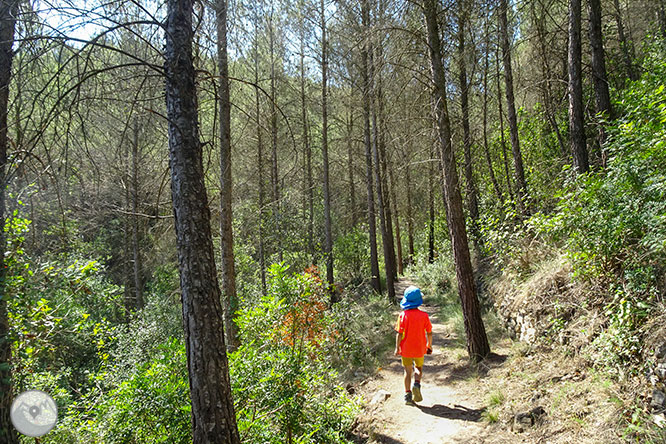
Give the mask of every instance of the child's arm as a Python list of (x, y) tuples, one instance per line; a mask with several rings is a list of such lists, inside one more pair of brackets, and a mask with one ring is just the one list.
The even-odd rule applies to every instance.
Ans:
[(431, 351), (432, 349), (433, 339), (433, 335), (432, 330), (431, 332), (427, 332), (427, 349)]
[(399, 356), (399, 346), (402, 336), (403, 335), (399, 332), (396, 332), (396, 336), (395, 349), (394, 354), (397, 356)]

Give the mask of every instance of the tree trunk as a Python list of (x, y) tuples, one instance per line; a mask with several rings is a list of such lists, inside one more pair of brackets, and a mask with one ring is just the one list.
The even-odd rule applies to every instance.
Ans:
[(263, 226), (264, 222), (264, 211), (265, 195), (263, 173), (263, 147), (260, 109), (260, 91), (258, 87), (259, 79), (259, 34), (258, 29), (259, 19), (258, 12), (255, 8), (254, 21), (255, 36), (254, 47), (254, 73), (255, 93), (255, 116), (256, 124), (257, 146), (258, 200), (258, 221), (257, 225), (259, 242), (259, 263), (262, 291), (264, 297), (267, 293), (266, 267), (265, 260), (265, 246)]
[(380, 220), (380, 232), (382, 240), (386, 278), (387, 292), (389, 302), (395, 304), (394, 273), (392, 266), (391, 246), (389, 238), (393, 234), (389, 234), (387, 227), (387, 215), (384, 189), (383, 191), (381, 174), (382, 166), (380, 156), (380, 145), (377, 113), (378, 97), (375, 93), (374, 82), (374, 62), (372, 48), (370, 50), (370, 88), (373, 105), (371, 110), (372, 118), (373, 134), (372, 147), (374, 163), (375, 185), (377, 196), (378, 211)]
[(513, 192), (513, 184), (511, 178), (510, 168), (507, 153), (504, 126), (504, 117), (502, 101), (502, 93), (500, 77), (500, 63), (499, 48), (496, 54), (496, 80), (497, 92), (498, 112), (500, 131), (500, 144), (502, 153), (502, 157), (507, 185), (507, 189), (509, 196), (515, 208), (515, 196)]
[(210, 215), (205, 187), (197, 109), (194, 66), (192, 60), (192, 0), (167, 0), (165, 61), (166, 93), (172, 195), (179, 266), (183, 316), (191, 398), (193, 444), (229, 443), (240, 444), (230, 386), (220, 297), (210, 225)]
[(279, 179), (278, 156), (277, 149), (278, 129), (277, 125), (276, 88), (275, 58), (274, 19), (274, 5), (271, 1), (271, 9), (269, 23), (269, 42), (271, 63), (270, 86), (271, 114), (271, 118), (270, 122), (271, 128), (271, 178), (274, 222), (275, 226), (274, 229), (279, 263), (283, 260), (281, 228), (280, 213), (280, 198)]
[[(410, 164), (408, 161), (405, 166), (405, 181), (407, 205), (406, 211), (406, 215), (408, 235), (408, 250), (409, 254), (407, 260), (407, 264), (411, 265), (413, 263), (414, 251), (414, 232), (412, 212), (412, 186), (410, 170)], [(409, 155), (405, 157), (409, 160)]]
[(395, 190), (396, 186), (394, 179), (393, 171), (390, 165), (388, 167), (389, 185), (391, 200), (393, 208), (393, 214), (395, 218), (395, 235), (397, 258), (397, 274), (402, 276), (403, 272), (403, 256), (401, 236), (399, 220), (398, 207)]
[(435, 220), (434, 195), (434, 191), (435, 183), (434, 185), (435, 165), (435, 154), (433, 148), (431, 147), (430, 153), (428, 177), (428, 188), (429, 210), (428, 239), (428, 263), (434, 263), (434, 254), (435, 234), (434, 230)]
[(322, 49), (321, 60), (322, 82), (322, 149), (324, 206), (325, 238), (324, 252), (326, 259), (326, 264), (328, 288), (331, 295), (331, 302), (335, 302), (333, 265), (332, 236), (329, 179), (328, 138), (328, 128), (327, 89), (328, 85), (327, 80), (328, 72), (327, 47), (325, 7), (324, 0), (320, 0), (320, 20), (322, 36)]
[(372, 92), (369, 61), (371, 49), (369, 41), (370, 35), (370, 16), (368, 0), (362, 0), (362, 22), (366, 37), (364, 46), (361, 57), (362, 61), (363, 101), (364, 137), (366, 164), (366, 175), (368, 218), (369, 240), (370, 244), (371, 278), (371, 283), (372, 287), (377, 293), (381, 293), (381, 285), (379, 277), (378, 252), (376, 242), (376, 230), (373, 179), (372, 150), (370, 123), (371, 96)]
[(349, 202), (352, 227), (356, 227), (357, 223), (356, 201), (355, 180), (354, 176), (353, 129), (353, 113), (350, 106), (350, 109), (347, 121), (347, 137), (349, 181)]
[(500, 0), (500, 41), (502, 49), (505, 83), (505, 89), (507, 104), (507, 110), (514, 164), (514, 172), (517, 189), (517, 196), (518, 206), (522, 214), (527, 216), (528, 212), (526, 205), (527, 189), (519, 140), (518, 128), (513, 87), (513, 80), (511, 56), (511, 50), (509, 41), (507, 11), (508, 9), (507, 0)]
[[(592, 56), (592, 73), (595, 96), (596, 113), (604, 118), (613, 119), (613, 112), (610, 97), (605, 60), (605, 52), (603, 46), (602, 23), (602, 13), (600, 0), (588, 0), (589, 30), (589, 34)], [(606, 135), (603, 123), (599, 123), (599, 133), (598, 144), (601, 151), (601, 157), (602, 165), (605, 165), (605, 160), (606, 156), (602, 149), (606, 139)]]
[(500, 204), (504, 202), (504, 198), (499, 184), (496, 178), (491, 157), (488, 141), (488, 136), (487, 132), (488, 128), (488, 82), (489, 64), (490, 42), (490, 36), (486, 22), (486, 27), (485, 31), (486, 35), (485, 43), (484, 56), (483, 85), (483, 106), (482, 117), (483, 135), (484, 151), (490, 178), (498, 200)]
[(131, 183), (132, 187), (132, 240), (133, 262), (134, 292), (134, 308), (141, 309), (144, 307), (143, 287), (143, 266), (140, 249), (140, 236), (138, 208), (139, 192), (138, 167), (139, 161), (139, 124), (137, 119), (135, 119), (132, 149), (132, 179)]
[(551, 77), (550, 56), (547, 50), (547, 45), (545, 35), (545, 15), (550, 12), (543, 10), (538, 13), (535, 8), (535, 3), (532, 4), (534, 20), (535, 21), (543, 74), (545, 79), (544, 84), (543, 91), (545, 110), (546, 116), (557, 138), (563, 158), (568, 157), (568, 150), (558, 125), (554, 111), (556, 107), (553, 103), (553, 93), (551, 87)]
[(465, 225), (462, 200), (459, 187), (455, 156), (451, 144), (451, 132), (447, 107), (446, 78), (441, 56), (441, 46), (437, 16), (438, 0), (424, 0), (424, 11), (434, 87), (435, 108), (444, 178), (443, 187), (445, 202), (448, 209), (447, 220), (454, 257), (458, 287), (462, 308), (467, 339), (467, 348), (470, 359), (476, 363), (491, 353), (481, 315), (479, 303), (477, 297)]
[(233, 245), (232, 182), (231, 123), (230, 116), (231, 110), (227, 46), (227, 0), (217, 0), (216, 6), (217, 44), (219, 77), (218, 93), (220, 140), (220, 236), (221, 258), (221, 270), (223, 289), (223, 304), (224, 324), (226, 335), (226, 343), (229, 351), (235, 351), (240, 345), (240, 341), (235, 317), (239, 307), (237, 294)]
[(581, 71), (581, 0), (569, 0), (569, 35), (568, 58), (568, 69), (569, 79), (568, 83), (569, 101), (569, 116), (570, 146), (574, 164), (574, 168), (578, 174), (584, 173), (589, 170), (588, 157), (584, 129), (583, 104), (582, 78)]
[(305, 167), (305, 191), (307, 210), (307, 251), (311, 262), (315, 263), (314, 238), (314, 205), (312, 169), (311, 160), (311, 151), (307, 110), (307, 105), (305, 89), (306, 78), (305, 73), (305, 23), (304, 19), (305, 11), (305, 6), (303, 0), (299, 2), (301, 11), (300, 16), (300, 69), (301, 83), (300, 87), (303, 130), (303, 142)]
[[(11, 72), (15, 26), (19, 3), (17, 0), (1, 0), (0, 5), (0, 222), (5, 223), (6, 198), (6, 190), (8, 183), (8, 173), (7, 169), (8, 155), (8, 113)], [(0, 254), (0, 442), (10, 444), (18, 444), (18, 438), (10, 419), (10, 413), (13, 395), (12, 368), (12, 341), (9, 335), (10, 331), (7, 302), (6, 283), (7, 272), (3, 254)], [(8, 244), (4, 229), (0, 229), (0, 251), (5, 252)]]
[(631, 81), (635, 81), (639, 78), (633, 63), (634, 58), (633, 55), (633, 47), (626, 37), (624, 28), (624, 24), (619, 0), (614, 0), (615, 14), (614, 14), (618, 31), (618, 36), (620, 45), (628, 75)]
[(478, 225), (479, 213), (477, 192), (473, 175), (472, 154), (471, 150), (472, 146), (469, 117), (469, 109), (468, 86), (466, 64), (465, 32), (468, 10), (467, 12), (468, 4), (463, 0), (459, 0), (458, 23), (458, 46), (459, 68), (459, 84), (461, 92), (461, 107), (463, 131), (464, 164), (467, 204), (468, 211), (471, 224), (471, 232), (473, 237), (473, 241), (478, 251), (478, 242), (479, 238)]

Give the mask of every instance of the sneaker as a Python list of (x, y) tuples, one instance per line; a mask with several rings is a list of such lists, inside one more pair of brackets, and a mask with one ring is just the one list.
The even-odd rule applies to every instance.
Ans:
[(423, 400), (423, 399), (420, 388), (420, 384), (414, 384), (413, 388), (412, 386), (413, 397), (413, 401), (415, 402), (419, 402)]
[(412, 392), (407, 392), (404, 397), (406, 406), (407, 405), (414, 405), (413, 397), (412, 396)]

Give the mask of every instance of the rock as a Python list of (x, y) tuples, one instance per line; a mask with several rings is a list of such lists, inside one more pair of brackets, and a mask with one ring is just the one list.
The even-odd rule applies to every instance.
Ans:
[(387, 391), (383, 390), (378, 390), (373, 396), (372, 400), (370, 401), (370, 405), (376, 405), (380, 404), (388, 399), (391, 395), (391, 393)]
[(543, 407), (539, 406), (529, 411), (516, 414), (513, 419), (512, 427), (511, 427), (514, 432), (520, 433), (524, 432), (528, 428), (534, 426), (539, 420), (546, 413)]
[(666, 380), (666, 365), (662, 364), (655, 370), (655, 373), (660, 380)]
[(658, 348), (655, 352), (655, 356), (657, 360), (662, 360), (666, 359), (666, 344), (664, 344)]
[(663, 412), (666, 408), (666, 395), (664, 392), (654, 389), (652, 395), (652, 400), (650, 406), (653, 412)]
[(666, 428), (666, 417), (664, 413), (660, 413), (662, 414), (655, 415), (654, 414), (652, 418), (655, 425), (661, 428)]

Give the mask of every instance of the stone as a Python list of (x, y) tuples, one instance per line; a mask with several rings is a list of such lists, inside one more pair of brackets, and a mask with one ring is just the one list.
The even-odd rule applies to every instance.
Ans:
[(372, 400), (370, 401), (370, 405), (377, 405), (382, 403), (388, 399), (391, 395), (391, 393), (387, 391), (383, 390), (378, 390), (373, 396)]
[(654, 389), (652, 395), (652, 400), (650, 406), (652, 411), (659, 412), (663, 412), (666, 408), (666, 395), (664, 392)]
[(666, 428), (666, 417), (664, 413), (660, 413), (662, 414), (653, 415), (652, 419), (655, 425), (661, 428)]
[(655, 371), (656, 376), (661, 380), (664, 381), (666, 380), (666, 366), (664, 366), (660, 365)]
[(543, 407), (539, 406), (534, 408), (527, 412), (522, 412), (515, 415), (513, 419), (512, 427), (511, 427), (514, 432), (520, 433), (524, 432), (528, 428), (534, 426), (546, 413)]
[(658, 348), (655, 352), (655, 356), (657, 360), (666, 360), (666, 344), (664, 344)]

